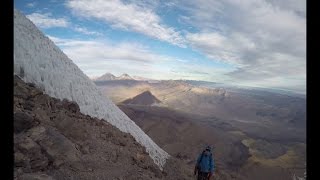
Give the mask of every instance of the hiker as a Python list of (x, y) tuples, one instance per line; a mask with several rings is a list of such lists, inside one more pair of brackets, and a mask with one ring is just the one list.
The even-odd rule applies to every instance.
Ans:
[(209, 180), (212, 175), (213, 175), (214, 165), (214, 161), (212, 156), (211, 147), (209, 146), (208, 145), (199, 156), (197, 160), (196, 165), (194, 171), (194, 175), (198, 174), (197, 180)]

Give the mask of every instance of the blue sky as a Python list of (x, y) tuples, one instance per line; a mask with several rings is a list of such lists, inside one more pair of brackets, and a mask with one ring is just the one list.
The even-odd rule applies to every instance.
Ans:
[(285, 89), (306, 94), (306, 13), (305, 0), (248, 0), (244, 1), (236, 0), (174, 0), (170, 1), (160, 0), (43, 0), (15, 0), (15, 7), (21, 11), (64, 51), (80, 68), (84, 73), (91, 77), (99, 76), (108, 72), (118, 75), (126, 73), (132, 76), (141, 76), (156, 79), (182, 79), (203, 80), (236, 85), (242, 85), (258, 87)]

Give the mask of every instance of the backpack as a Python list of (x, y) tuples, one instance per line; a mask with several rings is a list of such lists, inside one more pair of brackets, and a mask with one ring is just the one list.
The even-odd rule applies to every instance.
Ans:
[(201, 156), (198, 164), (197, 165), (198, 167), (201, 162), (203, 158), (205, 152), (204, 150), (201, 154)]
[[(197, 170), (200, 171), (200, 167), (199, 166), (203, 158), (205, 151), (205, 149), (201, 154), (201, 156), (199, 162), (198, 164), (197, 162)], [(212, 154), (210, 151), (210, 155), (212, 158)]]

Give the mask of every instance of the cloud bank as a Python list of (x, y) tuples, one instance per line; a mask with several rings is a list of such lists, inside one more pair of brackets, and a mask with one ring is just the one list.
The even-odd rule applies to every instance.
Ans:
[(116, 28), (124, 30), (133, 31), (156, 39), (174, 44), (180, 46), (184, 47), (184, 40), (181, 36), (179, 32), (175, 31), (174, 28), (166, 26), (161, 21), (161, 19), (151, 8), (145, 8), (150, 6), (143, 6), (144, 3), (140, 1), (140, 5), (132, 3), (124, 3), (119, 0), (110, 0), (106, 1), (102, 0), (69, 0), (66, 4), (67, 7), (71, 9), (74, 14), (78, 16), (90, 18), (94, 18), (111, 24), (113, 28)]
[(65, 18), (53, 18), (51, 14), (49, 13), (43, 14), (37, 13), (33, 13), (27, 16), (35, 25), (41, 28), (45, 28), (60, 27), (66, 27), (70, 24), (69, 23)]

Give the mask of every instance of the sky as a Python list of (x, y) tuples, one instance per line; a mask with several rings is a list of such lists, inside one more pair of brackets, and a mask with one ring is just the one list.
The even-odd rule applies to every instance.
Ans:
[(71, 59), (88, 77), (96, 77), (107, 73), (111, 73), (117, 76), (126, 73), (132, 76), (139, 76), (154, 79), (182, 79), (210, 81), (234, 85), (269, 88), (286, 90), (306, 94), (306, 0), (174, 0), (170, 1), (166, 0), (14, 0), (14, 6), (23, 13)]

